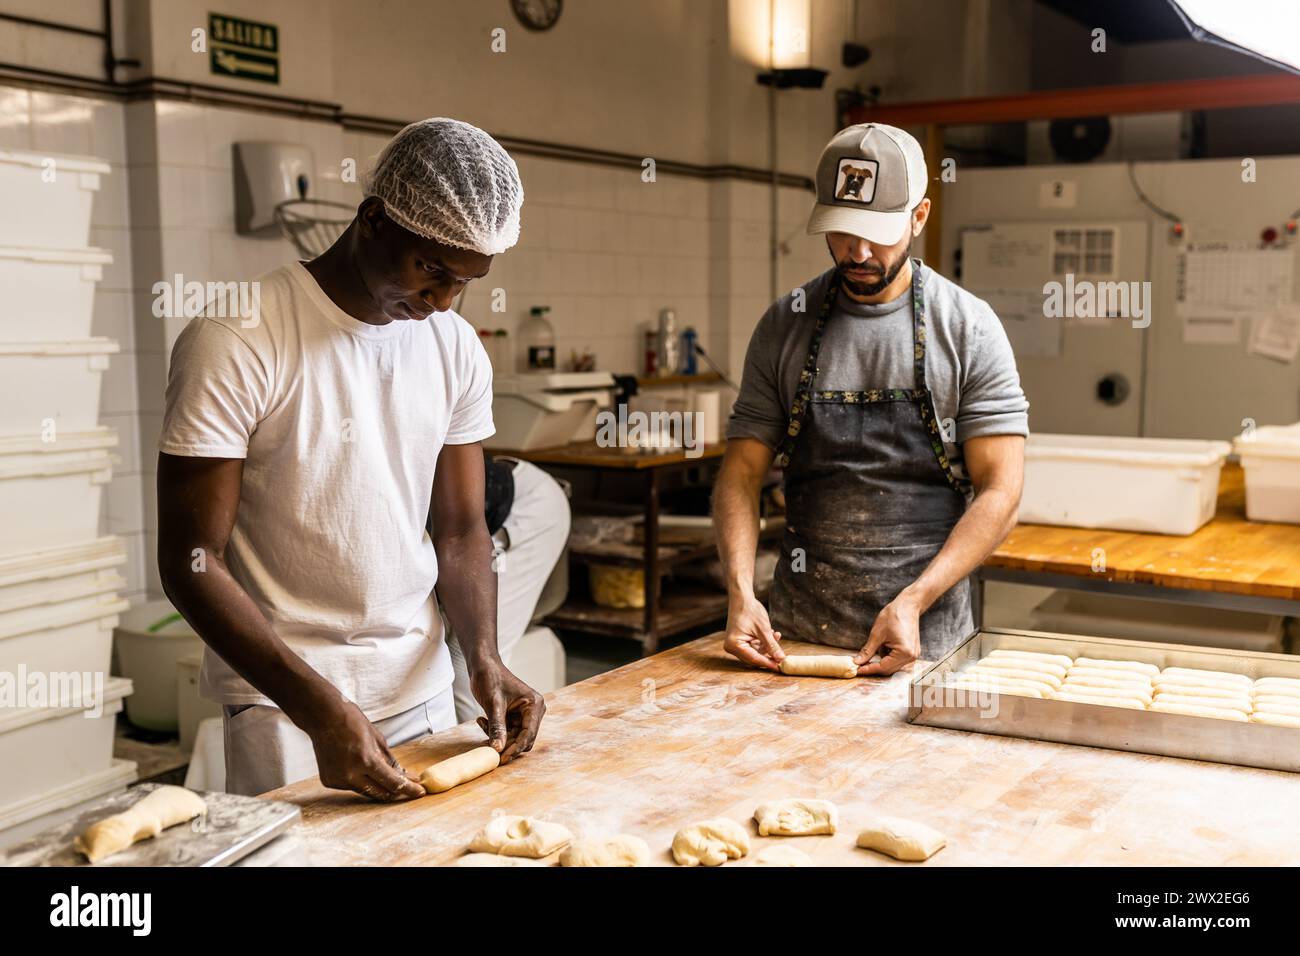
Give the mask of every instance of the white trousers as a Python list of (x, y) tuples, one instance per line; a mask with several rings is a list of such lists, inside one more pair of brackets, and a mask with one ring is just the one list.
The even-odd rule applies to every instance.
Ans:
[[(497, 559), (498, 587), (497, 612), (498, 651), (505, 665), (509, 668), (511, 656), (528, 627), (542, 591), (567, 542), (570, 528), (570, 507), (563, 489), (548, 473), (527, 462), (517, 460), (513, 472), (515, 494), (512, 506), (503, 526), (506, 549)], [(456, 718), (461, 723), (481, 717), (484, 713), (471, 693), (468, 670), (462, 649), (448, 628), (448, 642), (455, 676), (454, 689)]]
[[(319, 774), (311, 739), (278, 708), (267, 705), (228, 706), (223, 707), (223, 737), (226, 772), (226, 792), (247, 795), (257, 795)], [(452, 689), (448, 688), (431, 699), (406, 711), (373, 723), (391, 747), (455, 726), (457, 722)]]

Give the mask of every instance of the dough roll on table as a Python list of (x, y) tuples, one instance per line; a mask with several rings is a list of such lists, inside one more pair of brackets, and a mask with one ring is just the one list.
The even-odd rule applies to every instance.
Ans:
[(852, 656), (840, 655), (790, 655), (782, 660), (780, 666), (782, 673), (793, 676), (805, 676), (843, 678), (857, 677), (858, 668)]
[(75, 849), (85, 855), (92, 864), (128, 848), (137, 842), (156, 837), (164, 830), (206, 813), (207, 809), (205, 801), (195, 793), (179, 786), (162, 786), (148, 794), (127, 810), (99, 821), (86, 829), (74, 842)]
[(500, 763), (500, 756), (492, 747), (483, 746), (444, 760), (425, 769), (419, 778), (427, 793), (433, 794), (444, 792), (496, 769)]

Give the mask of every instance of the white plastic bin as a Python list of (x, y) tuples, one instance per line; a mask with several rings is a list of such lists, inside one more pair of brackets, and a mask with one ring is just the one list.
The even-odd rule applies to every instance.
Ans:
[(111, 428), (103, 427), (87, 432), (60, 433), (57, 442), (45, 443), (34, 437), (0, 438), (0, 553), (9, 554), (71, 546), (97, 537), (103, 488), (111, 478), (113, 458), (109, 450), (117, 444), (117, 436)]
[(31, 247), (13, 247), (0, 245), (0, 288), (6, 289), (6, 298), (0, 311), (0, 342), (41, 342), (88, 339), (91, 335), (94, 292), (103, 274), (103, 267), (112, 262), (112, 256), (103, 249), (50, 249)]
[(109, 577), (122, 580), (111, 570), (126, 563), (127, 557), (124, 544), (119, 538), (109, 536), (61, 548), (50, 548), (0, 556), (0, 616), (18, 609), (60, 602), (87, 592), (101, 593), (100, 583)]
[(5, 212), (0, 218), (0, 245), (31, 245), (54, 248), (84, 248), (88, 243), (93, 201), (100, 186), (100, 177), (111, 172), (109, 164), (97, 158), (40, 152), (35, 153), (0, 149), (0, 206)]
[[(130, 760), (113, 759), (108, 769), (81, 777), (67, 783), (5, 805), (0, 806), (0, 850), (12, 847), (72, 819), (107, 796), (123, 790), (137, 780), (137, 765)], [(6, 865), (17, 866), (25, 865), (21, 856), (5, 860)]]
[(1182, 644), (1265, 653), (1282, 653), (1284, 649), (1284, 621), (1282, 617), (1232, 610), (1188, 606), (1175, 603), (1105, 594), (1060, 590), (1050, 595), (1032, 610), (1030, 629), (1070, 634), (1080, 634), (1117, 639)]
[(97, 708), (13, 708), (0, 710), (0, 766), (6, 770), (0, 777), (0, 806), (8, 805), (112, 767), (115, 717), (122, 708), (122, 699), (131, 693), (131, 681), (119, 678), (108, 681), (103, 687), (103, 698)]
[(216, 717), (219, 721), (223, 712), (222, 704), (202, 698), (198, 690), (203, 655), (200, 651), (180, 658), (177, 664), (176, 703), (181, 752), (185, 754), (193, 753), (201, 722)]
[(1024, 489), (1019, 515), (1020, 522), (1179, 535), (1189, 535), (1215, 516), (1220, 470), (1230, 448), (1227, 442), (1053, 434), (1033, 434), (1027, 442)]
[(1240, 457), (1244, 473), (1246, 494), (1246, 515), (1249, 520), (1267, 522), (1300, 523), (1300, 423), (1289, 426), (1264, 426), (1236, 439), (1234, 449)]
[(114, 636), (118, 666), (121, 675), (132, 680), (135, 692), (127, 703), (127, 717), (133, 725), (156, 731), (176, 731), (178, 727), (178, 664), (181, 659), (202, 651), (203, 642), (166, 599), (158, 599), (132, 608), (123, 614)]
[(10, 613), (0, 627), (0, 670), (15, 673), (22, 669), (27, 673), (91, 675), (110, 675), (113, 628), (118, 624), (118, 616), (129, 608), (129, 602), (117, 596), (113, 589), (105, 591), (84, 601), (72, 602), (67, 607), (55, 606), (41, 607)]
[(119, 351), (118, 343), (105, 337), (63, 342), (0, 342), (0, 435), (27, 435), (40, 433), (46, 420), (53, 420), (58, 430), (85, 430), (98, 426), (102, 374), (108, 368), (109, 356)]

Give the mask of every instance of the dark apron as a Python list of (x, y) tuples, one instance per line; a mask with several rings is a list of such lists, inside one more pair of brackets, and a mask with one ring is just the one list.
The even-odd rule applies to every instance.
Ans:
[[(783, 467), (787, 522), (770, 602), (771, 623), (783, 637), (859, 650), (866, 643), (878, 612), (919, 576), (942, 547), (965, 509), (966, 499), (948, 463), (925, 374), (925, 320), (918, 260), (914, 260), (911, 292), (914, 341), (914, 388), (871, 388), (855, 391), (820, 391), (815, 389), (821, 341), (840, 289), (837, 275), (823, 300), (791, 411), (787, 434), (777, 455)], [(973, 632), (969, 581), (964, 579), (942, 596), (920, 618), (921, 658), (935, 661)]]

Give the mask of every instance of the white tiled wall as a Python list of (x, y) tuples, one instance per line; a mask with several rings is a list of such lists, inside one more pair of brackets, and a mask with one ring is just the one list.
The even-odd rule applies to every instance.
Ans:
[[(130, 549), (129, 595), (160, 594), (154, 558), (157, 528), (154, 501), (156, 442), (161, 422), (168, 353), (185, 320), (153, 317), (151, 285), (179, 273), (188, 281), (246, 280), (291, 261), (296, 251), (280, 237), (254, 238), (235, 235), (232, 147), (236, 141), (271, 140), (309, 145), (317, 167), (313, 196), (356, 204), (362, 196), (359, 183), (341, 181), (345, 160), (364, 173), (389, 137), (350, 131), (332, 123), (164, 100), (121, 103), (0, 86), (0, 145), (101, 156), (113, 166), (95, 203), (92, 243), (111, 249), (115, 260), (97, 291), (94, 334), (115, 337), (123, 347), (105, 375), (102, 418), (121, 434), (120, 465), (103, 505), (103, 531), (124, 536)], [(769, 303), (769, 193), (766, 184), (663, 175), (645, 183), (639, 170), (517, 155), (526, 193), (521, 242), (494, 262), (489, 278), (472, 286), (460, 310), (476, 328), (506, 328), (514, 337), (532, 305), (549, 305), (562, 364), (573, 351), (593, 350), (599, 367), (618, 372), (640, 371), (645, 330), (655, 326), (660, 308), (673, 307), (680, 329), (693, 326), (714, 358), (739, 379), (749, 334)], [(785, 188), (780, 194), (781, 293), (822, 271), (828, 262), (822, 242), (802, 235), (811, 196)], [(491, 311), (495, 289), (505, 290), (505, 311)]]

